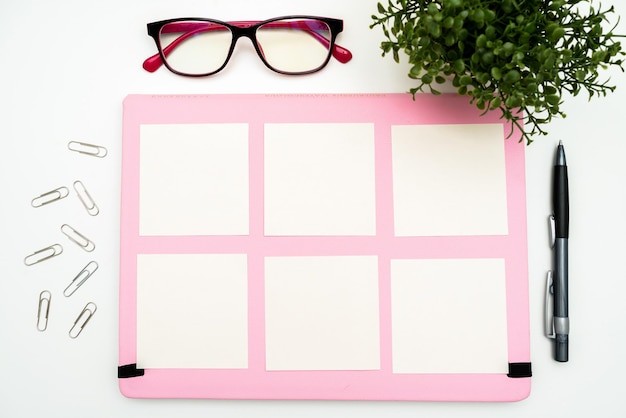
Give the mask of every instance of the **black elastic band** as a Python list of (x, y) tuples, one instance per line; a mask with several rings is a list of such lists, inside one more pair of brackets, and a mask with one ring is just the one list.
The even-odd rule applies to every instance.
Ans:
[(509, 373), (506, 375), (511, 378), (525, 378), (532, 377), (532, 372), (531, 363), (529, 362), (527, 363), (509, 363)]
[(120, 366), (118, 368), (118, 378), (122, 379), (123, 378), (130, 378), (142, 376), (144, 375), (144, 369), (138, 369), (136, 364), (130, 364), (126, 365)]

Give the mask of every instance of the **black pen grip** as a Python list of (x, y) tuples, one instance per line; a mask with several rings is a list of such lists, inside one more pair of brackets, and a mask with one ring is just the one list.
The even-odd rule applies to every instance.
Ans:
[(558, 165), (554, 167), (553, 202), (555, 221), (555, 228), (556, 238), (568, 238), (569, 232), (569, 200), (568, 181), (567, 166), (560, 166)]

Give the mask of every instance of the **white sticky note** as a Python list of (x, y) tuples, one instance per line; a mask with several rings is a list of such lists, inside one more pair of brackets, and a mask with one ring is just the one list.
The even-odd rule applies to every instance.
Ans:
[(503, 129), (502, 124), (461, 124), (457, 125), (417, 125), (392, 127), (393, 193), (395, 236), (507, 235), (508, 230), (505, 159)]
[(248, 329), (247, 258), (246, 254), (140, 254), (137, 258), (137, 363), (139, 368), (210, 368), (239, 369), (248, 367)]
[(162, 236), (181, 235), (249, 235), (249, 181), (248, 126), (244, 124), (160, 124), (156, 125), (140, 125), (140, 217), (139, 221), (140, 235)]
[(392, 313), (392, 359), (394, 373), (506, 373), (508, 369), (507, 320), (506, 301), (505, 268), (504, 259), (442, 259), (406, 260), (392, 260), (391, 269)]
[(265, 235), (291, 236), (376, 235), (374, 139), (374, 124), (360, 124), (338, 123), (334, 124), (266, 124), (264, 141), (265, 171)]
[(375, 370), (380, 368), (378, 270), (377, 256), (334, 257), (312, 257), (269, 257), (265, 259), (266, 347), (266, 370)]

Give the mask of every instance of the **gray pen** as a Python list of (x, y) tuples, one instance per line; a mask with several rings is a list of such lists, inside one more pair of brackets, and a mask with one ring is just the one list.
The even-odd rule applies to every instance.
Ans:
[(548, 282), (546, 288), (546, 332), (548, 337), (555, 339), (555, 360), (561, 362), (568, 362), (569, 330), (568, 303), (568, 249), (569, 227), (569, 197), (567, 167), (564, 149), (561, 141), (557, 148), (553, 182), (553, 214), (550, 218), (552, 245), (554, 249), (554, 268), (548, 275)]

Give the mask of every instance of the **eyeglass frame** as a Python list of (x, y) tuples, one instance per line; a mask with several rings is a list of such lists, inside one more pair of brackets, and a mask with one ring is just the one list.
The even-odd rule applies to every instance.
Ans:
[[(342, 63), (346, 63), (352, 59), (352, 53), (336, 43), (336, 38), (343, 30), (343, 20), (339, 19), (318, 16), (302, 15), (288, 15), (260, 21), (246, 21), (228, 22), (207, 18), (176, 18), (153, 22), (147, 24), (148, 35), (154, 40), (157, 47), (158, 53), (146, 59), (143, 64), (143, 68), (147, 71), (152, 72), (156, 71), (161, 65), (165, 65), (168, 70), (175, 74), (190, 77), (204, 77), (213, 75), (224, 69), (229, 62), (239, 38), (246, 37), (251, 41), (257, 54), (266, 67), (277, 73), (287, 75), (304, 75), (314, 73), (324, 68), (332, 56)], [(264, 57), (256, 37), (256, 33), (259, 28), (270, 23), (283, 20), (293, 20), (302, 19), (317, 20), (326, 24), (330, 32), (330, 39), (323, 38), (328, 44), (328, 53), (324, 62), (314, 69), (300, 72), (293, 72), (285, 71), (275, 68), (268, 63)], [(162, 48), (160, 41), (161, 30), (167, 24), (187, 21), (207, 22), (221, 25), (229, 29), (232, 35), (231, 44), (224, 63), (216, 70), (207, 73), (197, 74), (184, 73), (171, 67), (166, 58), (166, 52), (163, 51), (169, 47)]]

